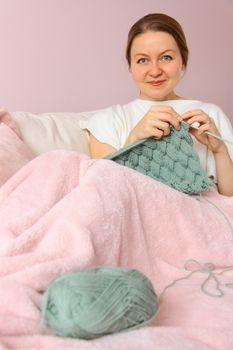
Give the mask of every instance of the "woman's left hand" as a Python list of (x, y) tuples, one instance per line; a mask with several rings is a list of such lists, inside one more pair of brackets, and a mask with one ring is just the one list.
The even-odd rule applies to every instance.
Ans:
[(226, 150), (225, 149), (226, 147), (223, 141), (217, 139), (209, 135), (205, 134), (206, 131), (210, 132), (218, 136), (221, 136), (217, 128), (213, 119), (203, 111), (200, 109), (196, 109), (198, 110), (192, 110), (187, 112), (182, 115), (181, 116), (183, 120), (189, 124), (194, 124), (192, 123), (198, 122), (200, 126), (198, 130), (190, 127), (189, 131), (198, 141), (205, 145), (214, 153), (219, 153)]

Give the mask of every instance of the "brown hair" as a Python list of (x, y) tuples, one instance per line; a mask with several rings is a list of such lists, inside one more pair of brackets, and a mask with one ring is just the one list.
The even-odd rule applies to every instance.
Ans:
[(173, 18), (167, 15), (160, 13), (153, 13), (145, 16), (138, 20), (131, 28), (129, 32), (126, 50), (126, 58), (130, 68), (131, 64), (131, 49), (133, 41), (135, 37), (148, 31), (160, 31), (168, 33), (173, 36), (178, 46), (182, 59), (185, 68), (187, 67), (188, 57), (189, 53), (185, 36), (184, 32), (180, 24)]

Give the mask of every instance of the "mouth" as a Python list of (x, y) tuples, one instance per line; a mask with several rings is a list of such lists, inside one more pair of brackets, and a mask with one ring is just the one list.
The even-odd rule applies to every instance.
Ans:
[(164, 80), (158, 80), (154, 81), (149, 81), (148, 84), (150, 84), (152, 86), (160, 86), (166, 81)]

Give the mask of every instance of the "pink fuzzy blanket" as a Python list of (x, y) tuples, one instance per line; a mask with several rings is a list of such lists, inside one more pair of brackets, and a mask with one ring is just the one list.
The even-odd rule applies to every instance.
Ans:
[[(61, 350), (68, 349), (135, 350), (139, 349), (182, 350), (208, 350), (212, 349), (233, 350), (233, 235), (231, 227), (233, 220), (233, 198), (221, 196), (213, 189), (203, 196), (212, 203), (185, 195), (130, 169), (118, 165), (108, 160), (92, 160), (75, 152), (53, 151), (37, 157), (15, 174), (0, 190), (0, 349), (38, 349)], [(149, 326), (136, 330), (104, 337), (90, 341), (57, 337), (50, 333), (40, 334), (40, 300), (43, 292), (53, 279), (65, 273), (98, 265), (107, 265), (131, 267), (140, 270), (150, 278), (160, 299), (160, 307), (157, 317)], [(223, 215), (214, 205), (225, 211)], [(179, 279), (189, 274), (188, 279)], [(161, 294), (167, 285), (171, 286)]]

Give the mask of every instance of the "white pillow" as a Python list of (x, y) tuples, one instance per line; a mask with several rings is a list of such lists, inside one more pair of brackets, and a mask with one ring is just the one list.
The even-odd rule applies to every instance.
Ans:
[(22, 167), (29, 161), (34, 158), (34, 155), (30, 149), (18, 136), (13, 130), (4, 123), (0, 123), (0, 186), (1, 186)]
[(90, 112), (74, 113), (69, 112), (65, 113), (64, 112), (48, 113), (35, 114), (28, 112), (11, 112), (11, 115), (20, 131), (23, 141), (30, 147), (34, 154), (38, 155), (47, 151), (57, 149), (61, 149), (79, 151), (88, 155), (89, 155), (88, 139), (88, 135), (87, 131), (81, 129), (79, 125), (79, 121), (90, 117), (95, 111)]

